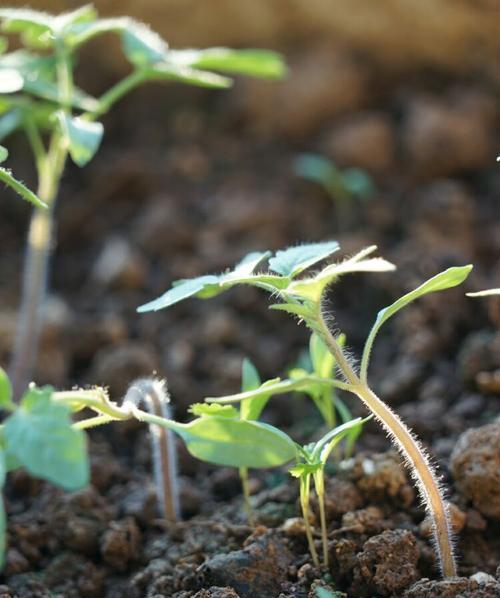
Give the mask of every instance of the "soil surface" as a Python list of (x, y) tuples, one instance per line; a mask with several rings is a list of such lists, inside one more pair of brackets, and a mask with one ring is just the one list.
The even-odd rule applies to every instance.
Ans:
[[(239, 390), (241, 361), (248, 355), (266, 379), (285, 374), (307, 344), (308, 332), (282, 314), (267, 311), (267, 299), (253, 289), (238, 289), (209, 301), (191, 300), (159, 314), (136, 315), (136, 307), (163, 292), (176, 279), (225, 269), (251, 250), (279, 248), (299, 242), (338, 238), (346, 255), (375, 242), (382, 255), (399, 265), (395, 274), (348, 276), (333, 290), (331, 305), (354, 353), (358, 352), (378, 310), (435, 273), (451, 265), (475, 264), (466, 288), (471, 291), (500, 286), (500, 168), (495, 164), (499, 137), (499, 100), (488, 86), (420, 72), (401, 81), (358, 64), (353, 57), (334, 59), (317, 51), (316, 60), (326, 62), (341, 88), (330, 89), (303, 56), (293, 64), (299, 73), (282, 85), (241, 82), (229, 93), (157, 88), (134, 93), (106, 120), (107, 134), (98, 158), (83, 170), (68, 167), (57, 212), (58, 226), (37, 382), (63, 386), (105, 384), (117, 401), (134, 378), (155, 372), (167, 378), (177, 417), (184, 420), (189, 403)], [(330, 568), (313, 568), (299, 514), (297, 483), (283, 470), (249, 472), (257, 526), (247, 525), (237, 471), (197, 463), (178, 444), (183, 522), (167, 527), (157, 514), (147, 430), (135, 422), (111, 425), (91, 432), (92, 486), (70, 495), (19, 472), (10, 475), (6, 490), (9, 547), (0, 597), (35, 597), (316, 598), (318, 586), (352, 597), (500, 597), (500, 506), (499, 483), (500, 300), (466, 298), (462, 287), (421, 299), (396, 317), (379, 337), (370, 372), (373, 385), (420, 437), (439, 467), (451, 504), (461, 579), (440, 582), (426, 518), (410, 478), (376, 424), (368, 423), (351, 460), (332, 462), (327, 489)], [(22, 251), (29, 209), (6, 195), (1, 202), (0, 362), (7, 363), (13, 339)], [(305, 151), (325, 154), (343, 166), (360, 166), (372, 175), (377, 189), (367, 201), (351, 201), (339, 219), (338, 206), (321, 188), (297, 178), (292, 167), (297, 154)], [(316, 437), (325, 429), (311, 403), (300, 395), (271, 400), (264, 420), (287, 429), (299, 441)], [(11, 144), (12, 168), (30, 182), (24, 140)], [(366, 413), (353, 397), (343, 397), (355, 415)], [(320, 529), (315, 504), (313, 526)]]

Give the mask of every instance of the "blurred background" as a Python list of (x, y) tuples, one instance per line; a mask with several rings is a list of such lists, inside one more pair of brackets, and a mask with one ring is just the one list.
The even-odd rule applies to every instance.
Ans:
[[(99, 383), (109, 385), (112, 395), (119, 396), (134, 377), (154, 371), (167, 377), (179, 409), (206, 396), (239, 390), (241, 359), (249, 355), (266, 378), (283, 374), (307, 344), (307, 331), (280, 314), (268, 313), (265, 299), (253, 290), (239, 289), (208, 302), (193, 300), (158, 314), (136, 315), (136, 307), (166, 290), (173, 280), (225, 269), (253, 249), (275, 249), (295, 243), (338, 238), (346, 255), (374, 242), (400, 268), (396, 274), (347, 278), (335, 291), (334, 304), (340, 322), (355, 350), (361, 344), (378, 309), (443, 267), (473, 262), (476, 266), (468, 291), (500, 285), (500, 247), (498, 99), (500, 38), (497, 3), (441, 0), (413, 2), (352, 0), (348, 3), (328, 0), (210, 0), (145, 0), (134, 2), (96, 1), (101, 16), (130, 15), (148, 23), (175, 47), (268, 47), (284, 53), (290, 70), (283, 82), (238, 79), (231, 90), (216, 91), (153, 83), (129, 95), (104, 120), (106, 131), (101, 151), (85, 169), (68, 165), (57, 209), (57, 237), (37, 380), (61, 386)], [(490, 410), (488, 395), (478, 394), (480, 375), (500, 369), (499, 313), (486, 301), (466, 299), (461, 288), (443, 298), (431, 296), (400, 315), (380, 342), (374, 364), (375, 383), (390, 401), (405, 403), (406, 416), (429, 437), (450, 396), (466, 400), (474, 394), (473, 413)], [(30, 210), (20, 202), (2, 197), (0, 227), (0, 361), (7, 364), (14, 332), (23, 244)], [(128, 69), (113, 35), (93, 41), (81, 56), (76, 80), (91, 93), (99, 93)], [(35, 182), (27, 146), (23, 138), (9, 139), (11, 166), (27, 183)], [(31, 7), (55, 12), (76, 8), (78, 3), (31, 0)], [(425, 400), (434, 417), (420, 421), (415, 399)], [(466, 425), (466, 414), (445, 423), (453, 435)]]

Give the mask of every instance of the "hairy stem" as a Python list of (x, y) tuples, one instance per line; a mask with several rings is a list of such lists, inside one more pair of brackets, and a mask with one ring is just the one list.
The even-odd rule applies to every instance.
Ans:
[(456, 575), (456, 570), (451, 537), (451, 527), (446, 506), (437, 477), (424, 451), (410, 431), (397, 415), (370, 389), (365, 381), (359, 378), (326, 324), (323, 314), (319, 310), (318, 317), (319, 332), (336, 360), (339, 368), (352, 387), (351, 391), (361, 399), (382, 425), (398, 449), (402, 454), (410, 468), (412, 474), (417, 481), (418, 487), (432, 521), (436, 548), (443, 577), (452, 577)]
[[(165, 519), (170, 522), (177, 522), (180, 518), (179, 495), (175, 444), (172, 432), (163, 426), (150, 422), (154, 468), (158, 497)], [(145, 378), (135, 381), (129, 388), (124, 400), (124, 407), (130, 404), (138, 407), (143, 401), (149, 412), (157, 418), (170, 419), (169, 398), (163, 381)]]

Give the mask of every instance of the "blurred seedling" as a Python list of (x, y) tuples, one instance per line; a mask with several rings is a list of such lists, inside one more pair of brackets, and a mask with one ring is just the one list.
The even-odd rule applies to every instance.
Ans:
[[(101, 143), (105, 127), (100, 119), (124, 96), (137, 87), (150, 81), (175, 82), (210, 88), (228, 88), (233, 80), (219, 73), (248, 75), (273, 79), (282, 77), (285, 69), (281, 55), (263, 50), (233, 50), (226, 48), (172, 50), (160, 36), (146, 25), (128, 17), (100, 18), (92, 5), (86, 5), (76, 10), (58, 15), (22, 8), (0, 8), (0, 26), (6, 34), (19, 34), (23, 49), (6, 52), (7, 38), (0, 38), (0, 142), (15, 131), (22, 130), (26, 135), (32, 151), (38, 179), (38, 188), (36, 196), (4, 170), (0, 170), (0, 178), (40, 208), (33, 212), (27, 243), (21, 304), (11, 370), (14, 395), (17, 399), (30, 380), (37, 354), (41, 324), (41, 312), (45, 298), (49, 256), (52, 241), (54, 209), (68, 155), (77, 166), (83, 167), (94, 157)], [(83, 46), (96, 37), (108, 33), (119, 35), (124, 54), (132, 71), (96, 99), (75, 85), (74, 73), (78, 55)], [(0, 152), (0, 161), (6, 157), (3, 148)]]
[[(359, 370), (332, 330), (332, 315), (327, 312), (327, 291), (332, 283), (348, 273), (361, 272), (383, 272), (393, 270), (394, 265), (381, 258), (370, 257), (377, 247), (368, 247), (352, 257), (326, 266), (309, 275), (305, 272), (337, 252), (340, 248), (336, 241), (293, 247), (274, 253), (268, 251), (250, 253), (232, 270), (219, 275), (206, 275), (191, 279), (178, 281), (160, 297), (140, 307), (139, 312), (155, 311), (169, 307), (189, 297), (210, 298), (240, 284), (255, 286), (268, 292), (281, 302), (270, 305), (272, 309), (284, 311), (300, 319), (321, 338), (334, 358), (343, 380), (331, 380), (332, 386), (354, 393), (362, 401), (384, 428), (396, 447), (404, 457), (415, 481), (432, 522), (438, 562), (444, 577), (453, 577), (456, 572), (448, 511), (436, 473), (423, 448), (400, 418), (373, 391), (368, 382), (368, 368), (373, 344), (382, 325), (405, 306), (424, 295), (457, 286), (467, 278), (472, 266), (452, 267), (436, 275), (379, 312), (365, 342)], [(265, 423), (228, 419), (235, 426), (248, 426), (253, 430)], [(266, 452), (256, 448), (259, 460), (268, 453), (267, 444), (262, 437), (261, 447), (266, 445)], [(282, 458), (288, 445), (285, 441), (277, 444), (283, 447)], [(274, 437), (269, 446), (277, 446)], [(253, 466), (248, 463), (240, 463), (239, 466)], [(262, 267), (267, 261), (267, 268)]]
[(373, 195), (376, 190), (372, 179), (365, 171), (358, 168), (352, 168), (340, 169), (333, 161), (322, 155), (313, 153), (305, 153), (298, 155), (294, 162), (294, 170), (297, 175), (322, 187), (335, 205), (339, 230), (345, 230), (348, 224), (354, 201), (367, 199)]

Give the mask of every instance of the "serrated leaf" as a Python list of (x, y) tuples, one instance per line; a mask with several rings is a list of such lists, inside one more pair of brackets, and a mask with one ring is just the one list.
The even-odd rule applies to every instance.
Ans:
[(124, 52), (128, 59), (134, 64), (138, 66), (143, 66), (153, 64), (162, 61), (168, 49), (168, 44), (155, 32), (143, 23), (129, 18), (127, 24), (122, 33), (122, 44)]
[(24, 79), (20, 73), (17, 70), (5, 68), (6, 69), (0, 69), (0, 93), (13, 93), (17, 92), (23, 88), (24, 84)]
[(254, 49), (236, 50), (228, 48), (221, 47), (217, 48), (178, 50), (172, 50), (167, 53), (166, 60), (178, 65), (225, 72), (233, 74), (240, 74), (258, 77), (275, 79), (283, 77), (286, 71), (286, 67), (283, 58), (280, 54), (268, 50)]
[(15, 406), (12, 401), (12, 387), (8, 376), (4, 370), (0, 366), (0, 409), (10, 409)]
[(9, 170), (4, 168), (0, 167), (0, 181), (5, 183), (24, 199), (28, 201), (38, 208), (47, 208), (47, 205), (43, 201), (38, 198), (36, 194), (32, 192), (29, 188), (15, 178)]
[(197, 419), (187, 424), (181, 424), (168, 419), (158, 424), (170, 429), (182, 437), (189, 452), (196, 458), (213, 464), (234, 467), (268, 468), (282, 465), (294, 459), (297, 451), (295, 443), (283, 432), (272, 426), (258, 422), (214, 416)]
[(452, 267), (434, 276), (412, 291), (406, 294), (390, 305), (379, 311), (375, 322), (366, 341), (361, 364), (361, 374), (362, 378), (366, 378), (368, 365), (372, 346), (378, 332), (383, 324), (400, 310), (415, 300), (426, 294), (448, 289), (459, 285), (467, 278), (473, 266), (469, 265), (461, 267)]
[(465, 293), (469, 297), (478, 297), (493, 296), (500, 295), (500, 288), (493, 288), (495, 289), (482, 290), (484, 291)]
[(274, 257), (269, 260), (269, 268), (273, 271), (286, 277), (292, 278), (311, 266), (335, 253), (339, 248), (339, 244), (335, 241), (307, 244), (289, 248), (284, 250), (277, 251)]
[(190, 413), (198, 417), (212, 416), (216, 416), (233, 418), (237, 418), (239, 414), (237, 409), (230, 405), (224, 405), (201, 403), (195, 403), (190, 406), (188, 410)]
[(86, 447), (86, 439), (83, 432), (72, 427), (68, 409), (51, 401), (52, 389), (48, 387), (39, 388), (31, 387), (23, 397), (20, 407), (5, 421), (4, 434), (7, 455), (11, 455), (33, 475), (46, 479), (68, 490), (75, 490), (83, 487), (89, 482), (89, 465)]
[(77, 165), (82, 166), (88, 163), (96, 153), (100, 145), (104, 130), (102, 123), (84, 120), (83, 118), (67, 116), (63, 111), (58, 111), (57, 117), (64, 135), (65, 135), (71, 157)]

